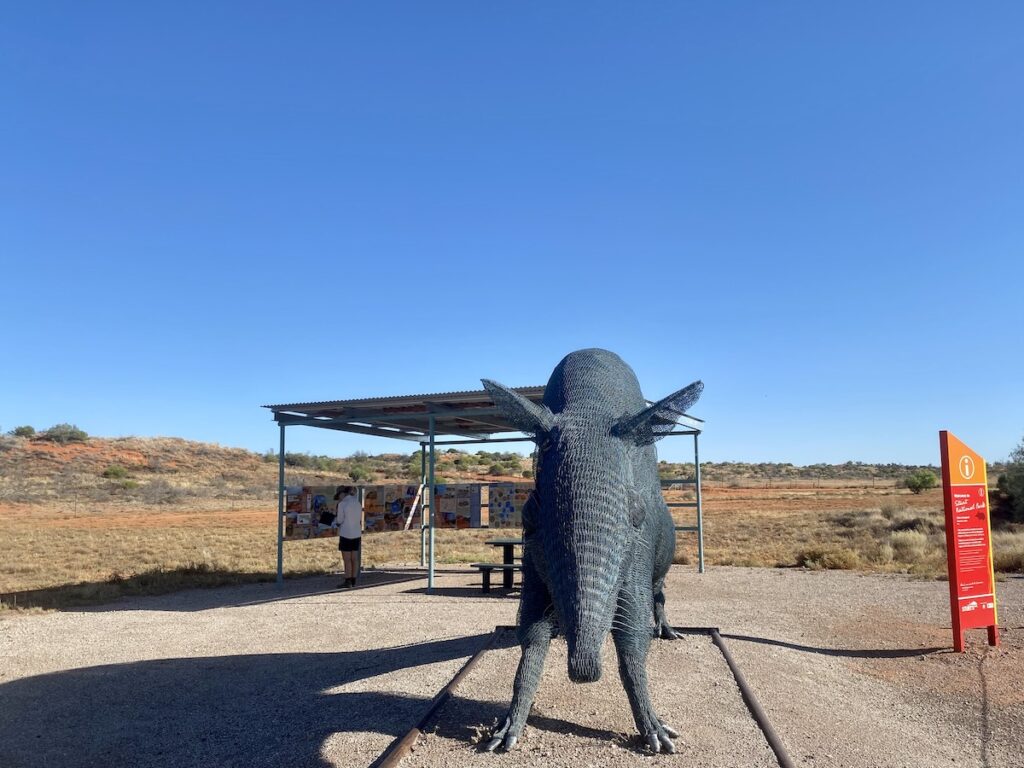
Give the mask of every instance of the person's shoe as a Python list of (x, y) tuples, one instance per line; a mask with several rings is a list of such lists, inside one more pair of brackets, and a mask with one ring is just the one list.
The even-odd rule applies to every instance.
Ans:
[(353, 578), (349, 578), (347, 579), (346, 580), (345, 585), (348, 589), (355, 586), (355, 579)]

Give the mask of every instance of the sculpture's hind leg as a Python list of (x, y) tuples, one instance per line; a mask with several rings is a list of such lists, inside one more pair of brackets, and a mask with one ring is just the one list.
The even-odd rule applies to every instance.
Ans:
[(653, 590), (653, 608), (655, 624), (654, 632), (654, 636), (667, 640), (672, 640), (677, 639), (681, 636), (672, 628), (665, 609), (664, 578), (655, 583)]
[(666, 615), (664, 587), (666, 577), (674, 558), (676, 539), (674, 523), (666, 505), (661, 509), (656, 530), (654, 574), (652, 589), (653, 597), (653, 610), (655, 627), (653, 636), (668, 640), (678, 639), (679, 635), (673, 629)]
[(512, 700), (507, 714), (502, 724), (491, 734), (491, 738), (484, 746), (485, 751), (493, 751), (500, 745), (506, 750), (511, 750), (517, 742), (525, 726), (540, 680), (548, 650), (555, 628), (551, 599), (547, 589), (525, 557), (523, 563), (523, 581), (518, 630), (518, 636), (522, 649), (521, 657), (515, 677)]
[(636, 725), (644, 744), (653, 752), (676, 752), (672, 739), (680, 735), (656, 715), (649, 691), (646, 670), (646, 659), (652, 638), (647, 628), (652, 609), (652, 596), (646, 590), (623, 590), (612, 634), (618, 656), (620, 676), (631, 707)]

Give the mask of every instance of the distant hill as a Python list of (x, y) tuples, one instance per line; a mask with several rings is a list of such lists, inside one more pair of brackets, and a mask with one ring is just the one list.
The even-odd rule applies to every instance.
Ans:
[[(272, 500), (276, 495), (278, 456), (170, 437), (89, 438), (81, 442), (53, 442), (42, 437), (0, 436), (0, 502), (42, 503), (66, 500), (143, 504), (188, 504), (190, 499)], [(345, 458), (286, 452), (286, 483), (295, 484), (418, 482), (421, 458), (418, 451), (372, 455), (359, 452)], [(784, 463), (703, 462), (702, 479), (712, 483), (829, 480), (899, 480), (920, 467), (916, 465), (847, 463), (800, 466)], [(515, 453), (483, 450), (470, 453), (451, 448), (437, 455), (436, 476), (443, 482), (484, 482), (494, 480), (522, 480), (532, 478), (532, 459)], [(668, 479), (692, 477), (693, 464), (660, 462), (660, 474)], [(1002, 465), (993, 465), (989, 472), (993, 479)]]
[[(55, 442), (41, 437), (0, 436), (0, 501), (23, 503), (44, 503), (74, 498), (79, 501), (136, 503), (145, 505), (187, 503), (190, 498), (255, 500), (276, 498), (278, 458), (275, 453), (260, 454), (243, 449), (167, 437), (89, 438), (83, 441)], [(359, 453), (343, 458), (286, 452), (286, 484), (317, 484), (419, 482), (420, 454), (418, 447), (413, 453), (370, 455)], [(525, 479), (532, 476), (532, 459), (514, 453), (481, 451), (471, 454), (450, 450), (437, 454), (435, 474), (440, 482)]]

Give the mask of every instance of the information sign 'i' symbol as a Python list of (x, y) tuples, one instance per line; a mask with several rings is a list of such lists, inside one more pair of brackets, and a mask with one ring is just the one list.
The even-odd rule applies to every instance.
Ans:
[(960, 461), (959, 466), (962, 476), (966, 479), (971, 479), (974, 473), (975, 469), (973, 460), (968, 456), (963, 456)]

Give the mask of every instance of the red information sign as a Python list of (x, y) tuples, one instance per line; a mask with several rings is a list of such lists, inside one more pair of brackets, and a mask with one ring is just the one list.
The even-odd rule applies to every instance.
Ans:
[(998, 645), (998, 637), (988, 502), (987, 471), (984, 459), (947, 431), (940, 431), (940, 444), (945, 508), (947, 555), (954, 649), (959, 652), (964, 651), (964, 631), (973, 628), (987, 628), (989, 645)]

